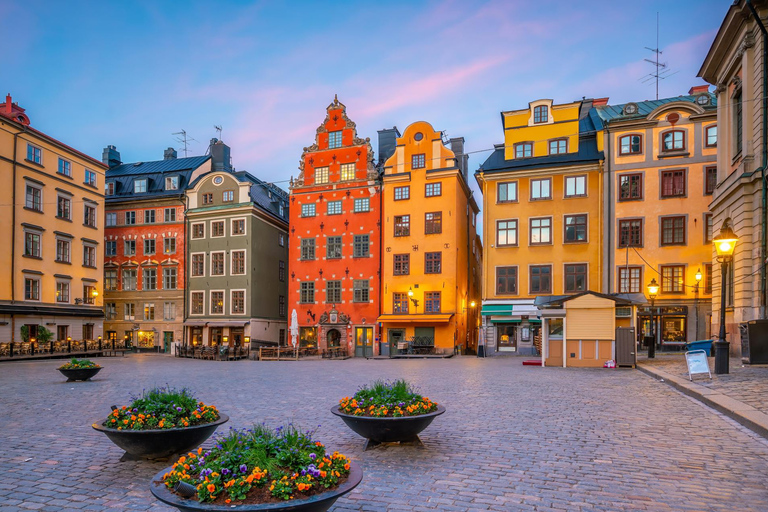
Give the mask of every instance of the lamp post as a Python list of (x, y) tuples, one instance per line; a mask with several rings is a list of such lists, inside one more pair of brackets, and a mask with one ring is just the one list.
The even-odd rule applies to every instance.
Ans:
[(650, 330), (651, 334), (648, 346), (648, 358), (655, 358), (656, 341), (655, 316), (655, 312), (654, 303), (659, 291), (659, 286), (654, 277), (647, 286), (648, 295), (651, 302), (651, 313)]
[(409, 298), (414, 305), (415, 309), (416, 309), (415, 314), (418, 314), (418, 308), (419, 302), (418, 300), (413, 298), (414, 294), (413, 289), (409, 287), (408, 296)]
[(699, 267), (695, 275), (695, 297), (694, 301), (695, 315), (695, 340), (698, 341), (699, 339), (699, 327), (698, 302), (699, 287), (703, 276)]
[(731, 228), (724, 223), (718, 235), (713, 240), (718, 260), (721, 264), (721, 281), (720, 285), (721, 291), (720, 320), (719, 339), (714, 343), (715, 349), (715, 374), (729, 374), (729, 344), (726, 340), (725, 316), (726, 300), (726, 293), (728, 265), (732, 261), (733, 255), (738, 238)]

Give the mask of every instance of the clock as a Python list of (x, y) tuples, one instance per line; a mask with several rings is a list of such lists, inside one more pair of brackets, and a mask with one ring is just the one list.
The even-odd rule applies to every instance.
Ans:
[(698, 105), (703, 106), (709, 105), (711, 100), (709, 94), (705, 93), (697, 96), (695, 100)]
[(624, 115), (633, 115), (638, 113), (638, 105), (635, 103), (627, 103), (624, 107), (623, 111)]
[(223, 182), (224, 181), (222, 176), (215, 176), (212, 181), (213, 181), (214, 185), (221, 185)]

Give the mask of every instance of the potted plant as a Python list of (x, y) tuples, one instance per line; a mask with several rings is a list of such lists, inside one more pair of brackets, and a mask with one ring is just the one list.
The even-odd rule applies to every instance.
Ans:
[(446, 412), (444, 407), (417, 393), (406, 380), (398, 380), (391, 383), (378, 380), (359, 389), (354, 396), (341, 399), (339, 405), (332, 407), (331, 412), (342, 419), (353, 431), (367, 439), (366, 449), (384, 442), (410, 442), (421, 444), (418, 435), (438, 416)]
[(229, 420), (228, 416), (217, 411), (216, 407), (199, 402), (188, 389), (178, 390), (168, 387), (152, 389), (144, 392), (140, 397), (135, 397), (130, 405), (120, 407), (112, 406), (112, 411), (106, 419), (92, 425), (94, 429), (103, 433), (115, 444), (127, 452), (123, 459), (131, 458), (163, 458), (190, 450), (198, 446), (214, 433), (217, 427)]
[(87, 359), (80, 359), (72, 358), (69, 362), (59, 367), (58, 371), (67, 377), (67, 381), (87, 381), (96, 375), (102, 368), (101, 366)]
[(216, 439), (214, 447), (207, 450), (201, 448), (182, 457), (172, 466), (158, 473), (151, 482), (151, 491), (156, 498), (182, 511), (263, 511), (323, 512), (328, 510), (338, 498), (354, 489), (362, 479), (362, 469), (338, 452), (329, 453), (321, 442), (312, 440), (312, 432), (305, 432), (292, 426), (273, 429), (262, 424), (249, 429), (232, 430), (226, 435)]

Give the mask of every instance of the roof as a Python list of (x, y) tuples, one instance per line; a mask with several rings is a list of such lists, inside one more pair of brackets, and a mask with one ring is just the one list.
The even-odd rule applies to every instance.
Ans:
[[(639, 120), (644, 119), (655, 110), (661, 106), (669, 103), (682, 101), (696, 104), (696, 98), (701, 95), (686, 95), (682, 96), (654, 100), (648, 100), (634, 103), (638, 106), (637, 114), (627, 115), (623, 114), (624, 108), (627, 104), (611, 105), (599, 106), (594, 109), (601, 120), (606, 123), (628, 120)], [(698, 106), (706, 111), (716, 111), (717, 107), (717, 98), (715, 94), (707, 92), (710, 97), (710, 104), (705, 106)]]
[(603, 151), (598, 151), (596, 137), (593, 135), (580, 138), (578, 152), (559, 155), (550, 155), (538, 157), (513, 159), (509, 160), (505, 159), (505, 150), (503, 146), (497, 147), (480, 167), (477, 172), (490, 172), (510, 170), (520, 170), (555, 167), (596, 162), (604, 159)]
[(160, 173), (188, 170), (194, 170), (212, 157), (209, 155), (193, 157), (168, 159), (156, 161), (128, 163), (119, 165), (109, 169), (107, 173), (108, 177), (115, 177), (129, 175), (134, 175)]
[(564, 302), (586, 295), (591, 295), (615, 301), (617, 305), (624, 305), (643, 304), (648, 302), (643, 294), (629, 294), (625, 293), (619, 294), (604, 294), (588, 290), (586, 291), (571, 295), (537, 296), (534, 301), (534, 305), (540, 308), (545, 307), (559, 306)]
[[(249, 193), (252, 201), (259, 207), (283, 221), (288, 222), (288, 193), (279, 187), (271, 183), (265, 182), (245, 171), (238, 171), (231, 174), (241, 182), (248, 182), (252, 183)], [(283, 206), (281, 215), (280, 206), (281, 202)]]
[[(137, 200), (148, 198), (158, 199), (156, 198), (179, 196), (189, 185), (193, 172), (210, 159), (210, 155), (204, 156), (122, 164), (106, 170), (106, 183), (115, 183), (114, 193), (106, 197), (106, 203), (121, 201), (128, 199)], [(134, 183), (135, 179), (147, 179), (147, 193), (134, 193)], [(165, 177), (177, 176), (179, 178), (178, 189), (165, 190)]]

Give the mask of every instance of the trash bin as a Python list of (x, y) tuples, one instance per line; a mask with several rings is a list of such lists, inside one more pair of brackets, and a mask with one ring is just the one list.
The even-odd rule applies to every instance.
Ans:
[(688, 351), (695, 350), (704, 350), (707, 357), (711, 357), (712, 340), (699, 340), (687, 343), (686, 344), (686, 348)]
[(742, 363), (749, 364), (768, 364), (768, 320), (752, 320), (752, 321), (741, 323), (739, 327), (741, 338), (741, 343)]

